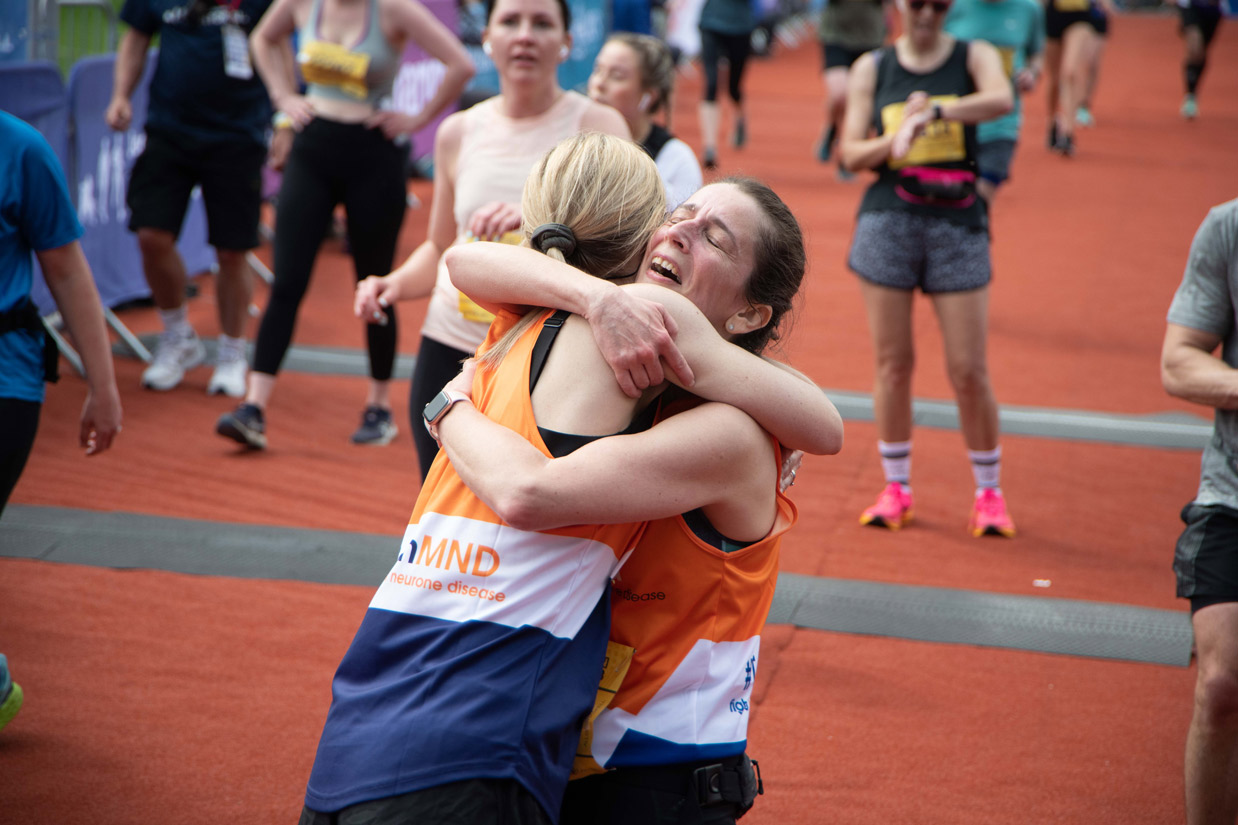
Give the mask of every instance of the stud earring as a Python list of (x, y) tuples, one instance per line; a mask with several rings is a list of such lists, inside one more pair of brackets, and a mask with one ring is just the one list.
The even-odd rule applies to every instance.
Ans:
[(734, 324), (730, 322), (728, 322), (726, 327), (728, 332), (733, 332), (734, 330)]
[(488, 57), (492, 55), (492, 47), (489, 41), (484, 41), (482, 44), (482, 49), (484, 53)]
[(559, 55), (560, 61), (566, 61), (570, 53), (568, 47), (565, 45), (560, 48)]

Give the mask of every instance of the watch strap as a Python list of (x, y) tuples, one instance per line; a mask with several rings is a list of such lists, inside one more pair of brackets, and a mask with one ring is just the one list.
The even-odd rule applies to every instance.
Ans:
[[(439, 438), (437, 428), (437, 424), (456, 403), (463, 401), (471, 401), (471, 397), (462, 392), (451, 390), (444, 390), (439, 393), (427, 404), (422, 413), (423, 421), (429, 433), (437, 442)], [(434, 413), (431, 417), (430, 411), (432, 407), (436, 408)]]

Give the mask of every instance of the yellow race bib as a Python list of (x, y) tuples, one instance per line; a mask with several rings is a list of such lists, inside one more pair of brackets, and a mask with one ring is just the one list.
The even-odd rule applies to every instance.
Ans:
[(1054, 9), (1060, 12), (1087, 12), (1090, 8), (1090, 0), (1053, 0), (1053, 5)]
[(592, 728), (594, 720), (609, 704), (618, 690), (630, 666), (634, 653), (634, 648), (611, 641), (608, 645), (602, 673), (597, 692), (593, 709), (583, 725), (580, 740), (569, 779), (574, 779), (605, 772), (592, 755)]
[(297, 56), (302, 75), (307, 83), (337, 87), (347, 94), (360, 100), (366, 99), (368, 93), (366, 82), (370, 55), (352, 52), (340, 45), (322, 41), (312, 41), (301, 48)]
[[(476, 303), (461, 291), (457, 290), (458, 296), (458, 311), (464, 320), (490, 323), (496, 317)], [(520, 245), (523, 241), (523, 235), (517, 231), (508, 231), (498, 238), (496, 242), (513, 245)], [(472, 242), (480, 240), (468, 234), (466, 242)]]
[[(892, 169), (899, 169), (908, 166), (921, 166), (966, 160), (966, 147), (964, 137), (964, 126), (961, 122), (940, 120), (928, 123), (921, 135), (914, 140), (907, 155), (900, 159), (889, 159), (888, 166)], [(896, 132), (903, 122), (904, 101), (884, 106), (881, 111), (883, 131), (886, 135)], [(958, 95), (931, 96), (929, 105), (947, 103), (958, 99)]]
[(1014, 65), (1015, 57), (1015, 48), (1006, 46), (998, 46), (997, 49), (1002, 61), (1003, 69), (1007, 77), (1013, 78), (1015, 71)]

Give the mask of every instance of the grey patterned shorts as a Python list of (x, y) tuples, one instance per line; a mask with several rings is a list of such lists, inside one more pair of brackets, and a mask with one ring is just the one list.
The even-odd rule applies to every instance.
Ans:
[(900, 211), (866, 212), (858, 216), (848, 263), (849, 268), (862, 278), (876, 284), (896, 289), (911, 290), (919, 287), (925, 294), (967, 291), (987, 286), (991, 278), (991, 264), (988, 233), (983, 229), (972, 229), (935, 216), (926, 216)]

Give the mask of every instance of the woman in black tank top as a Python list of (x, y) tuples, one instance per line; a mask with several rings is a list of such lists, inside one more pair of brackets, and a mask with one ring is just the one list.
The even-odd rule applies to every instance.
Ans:
[(916, 287), (932, 297), (941, 328), (948, 370), (958, 403), (960, 422), (977, 484), (969, 531), (978, 536), (990, 532), (1014, 535), (997, 480), (999, 472), (998, 415), (986, 365), (987, 309), (990, 268), (986, 204), (976, 193), (976, 123), (1009, 113), (1014, 101), (997, 51), (988, 43), (959, 41), (942, 31), (950, 0), (900, 0), (904, 32), (892, 46), (863, 55), (852, 69), (841, 146), (841, 161), (849, 170), (872, 169), (878, 174), (861, 202), (849, 264), (860, 280), (876, 358), (874, 408), (886, 485), (875, 504), (862, 513), (860, 523), (898, 529), (910, 522), (913, 511), (909, 472), (912, 428), (911, 385), (915, 360), (911, 317)]

